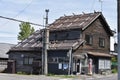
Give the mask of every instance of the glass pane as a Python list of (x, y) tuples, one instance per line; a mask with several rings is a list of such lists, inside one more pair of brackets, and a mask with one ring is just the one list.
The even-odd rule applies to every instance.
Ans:
[(29, 58), (29, 64), (32, 64), (33, 62), (33, 58)]
[(28, 58), (24, 58), (24, 64), (28, 64)]

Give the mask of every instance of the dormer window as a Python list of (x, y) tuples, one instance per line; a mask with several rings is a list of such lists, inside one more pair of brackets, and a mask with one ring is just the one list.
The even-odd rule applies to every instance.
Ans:
[(93, 36), (91, 35), (85, 35), (86, 44), (91, 45), (93, 44)]

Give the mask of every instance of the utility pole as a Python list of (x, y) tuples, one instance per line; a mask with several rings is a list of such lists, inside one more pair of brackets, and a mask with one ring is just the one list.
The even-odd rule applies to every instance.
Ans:
[(45, 23), (46, 21), (45, 26), (43, 37), (44, 35), (43, 40), (43, 53), (44, 57), (43, 55), (44, 60), (43, 58), (44, 62), (43, 60), (44, 64), (44, 67), (43, 65), (44, 69), (44, 74), (47, 75), (48, 73), (48, 55), (47, 54), (49, 46), (49, 35), (48, 22), (48, 14), (49, 10), (47, 9), (45, 10), (46, 14)]
[(118, 26), (117, 24), (118, 32), (118, 80), (120, 80), (120, 0), (117, 0), (117, 22)]

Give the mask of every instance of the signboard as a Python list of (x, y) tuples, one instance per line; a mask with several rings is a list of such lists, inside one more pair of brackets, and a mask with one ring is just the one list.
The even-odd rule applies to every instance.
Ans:
[(58, 65), (58, 69), (62, 69), (62, 63), (59, 63)]
[(63, 69), (68, 69), (68, 64), (63, 64)]

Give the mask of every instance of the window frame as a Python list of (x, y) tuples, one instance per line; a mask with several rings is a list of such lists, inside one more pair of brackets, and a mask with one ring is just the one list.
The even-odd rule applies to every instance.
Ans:
[(86, 44), (89, 45), (93, 45), (93, 36), (88, 34), (85, 35)]
[(24, 57), (23, 60), (23, 64), (26, 65), (32, 65), (34, 58), (32, 57)]
[(49, 57), (48, 59), (48, 63), (68, 63), (69, 62), (69, 58), (65, 57)]
[(105, 46), (105, 38), (99, 38), (99, 47), (100, 47), (104, 48)]

